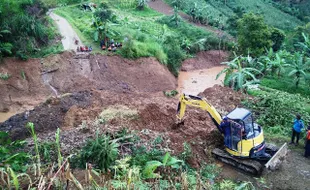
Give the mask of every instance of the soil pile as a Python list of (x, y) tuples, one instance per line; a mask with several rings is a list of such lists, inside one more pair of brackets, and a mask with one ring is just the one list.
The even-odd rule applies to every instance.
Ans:
[[(185, 142), (191, 145), (193, 156), (190, 162), (193, 166), (198, 167), (202, 162), (206, 162), (206, 154), (211, 157), (211, 151), (216, 146), (222, 146), (222, 138), (215, 125), (207, 113), (201, 110), (188, 107), (183, 125), (175, 125), (176, 119), (176, 109), (178, 102), (178, 98), (168, 98), (164, 96), (162, 92), (158, 93), (138, 93), (134, 92), (124, 93), (119, 93), (108, 91), (93, 90), (82, 92), (69, 94), (64, 97), (52, 98), (31, 111), (14, 116), (0, 126), (2, 130), (8, 130), (14, 139), (20, 139), (29, 136), (25, 127), (26, 122), (33, 122), (41, 140), (53, 139), (55, 130), (59, 127), (63, 130), (62, 135), (64, 139), (63, 150), (69, 154), (73, 150), (80, 147), (85, 141), (87, 137), (94, 136), (96, 130), (104, 132), (108, 131), (112, 133), (116, 131), (120, 131), (125, 128), (131, 131), (137, 131), (142, 138), (149, 139), (155, 138), (160, 135), (164, 138), (168, 148), (175, 154), (179, 154), (184, 151), (182, 146)], [(240, 94), (233, 91), (231, 89), (219, 86), (215, 86), (206, 90), (203, 94), (208, 100), (212, 104), (223, 114), (231, 108), (227, 106), (235, 107), (240, 104), (241, 99)], [(113, 108), (118, 105), (126, 106), (131, 110), (137, 110), (137, 115), (133, 118), (120, 118), (116, 117), (107, 121), (103, 124), (95, 124), (103, 111)]]
[(245, 95), (240, 92), (233, 91), (232, 89), (218, 85), (214, 85), (212, 88), (208, 88), (203, 91), (203, 92), (198, 95), (206, 98), (208, 102), (212, 104), (220, 113), (225, 114), (226, 114), (231, 111), (238, 106), (242, 108), (241, 101), (246, 98)]
[(33, 107), (44, 101), (50, 96), (58, 96), (65, 93), (72, 93), (92, 89), (105, 90), (124, 93), (129, 92), (147, 92), (151, 93), (156, 92), (175, 89), (177, 83), (176, 79), (168, 70), (168, 69), (153, 58), (143, 58), (135, 60), (129, 60), (116, 56), (110, 56), (82, 54), (75, 55), (69, 51), (62, 54), (51, 56), (45, 59), (31, 59), (26, 62), (20, 61), (16, 59), (6, 59), (0, 68), (0, 72), (5, 73), (9, 73), (12, 77), (5, 81), (0, 79), (0, 100), (0, 112), (20, 112)]

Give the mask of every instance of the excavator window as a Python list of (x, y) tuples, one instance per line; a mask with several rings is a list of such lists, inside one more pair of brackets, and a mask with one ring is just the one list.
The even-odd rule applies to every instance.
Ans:
[(244, 119), (243, 120), (245, 130), (246, 138), (249, 139), (253, 138), (255, 137), (254, 128), (252, 115), (249, 115)]
[(234, 150), (238, 150), (238, 147), (237, 146), (239, 141), (241, 141), (243, 137), (243, 133), (244, 129), (243, 126), (238, 123), (239, 122), (232, 121), (231, 124), (231, 146), (233, 147), (229, 147)]

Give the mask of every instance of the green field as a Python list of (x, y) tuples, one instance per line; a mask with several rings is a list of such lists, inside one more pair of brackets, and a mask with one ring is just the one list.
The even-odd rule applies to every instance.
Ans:
[[(235, 15), (238, 11), (243, 10), (244, 13), (252, 12), (256, 14), (262, 14), (267, 24), (274, 27), (285, 30), (292, 30), (297, 26), (302, 24), (302, 21), (293, 16), (286, 13), (277, 8), (271, 3), (267, 1), (263, 0), (235, 0), (227, 1), (227, 4), (225, 6), (225, 1), (210, 0), (206, 1), (202, 0), (188, 0), (186, 1), (182, 1), (181, 8), (184, 12), (188, 12), (195, 4), (199, 5), (198, 7), (203, 10), (203, 16), (209, 19), (210, 21), (215, 20), (222, 20), (224, 25), (226, 24), (227, 20)], [(166, 0), (167, 3), (171, 5), (174, 0)]]

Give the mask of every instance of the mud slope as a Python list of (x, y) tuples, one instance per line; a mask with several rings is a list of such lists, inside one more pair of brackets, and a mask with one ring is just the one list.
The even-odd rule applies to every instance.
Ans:
[[(114, 119), (105, 124), (98, 126), (103, 131), (109, 129), (120, 130), (125, 127), (126, 129), (140, 131), (148, 131), (146, 133), (163, 135), (173, 153), (179, 153), (183, 151), (183, 142), (191, 143), (194, 154), (193, 165), (198, 167), (201, 160), (205, 160), (205, 149), (208, 147), (206, 151), (210, 153), (212, 147), (222, 145), (221, 137), (212, 121), (206, 113), (200, 110), (189, 108), (186, 114), (184, 125), (176, 126), (175, 121), (176, 107), (178, 102), (177, 98), (168, 98), (163, 96), (161, 92), (151, 94), (142, 92), (118, 93), (107, 91), (94, 90), (76, 93), (60, 98), (52, 98), (29, 112), (16, 115), (4, 123), (0, 124), (0, 130), (7, 130), (14, 139), (23, 139), (29, 136), (25, 127), (26, 122), (33, 122), (40, 137), (45, 138), (49, 138), (48, 132), (52, 135), (59, 126), (64, 131), (70, 131), (66, 137), (66, 147), (71, 150), (77, 146), (77, 142), (84, 143), (85, 137), (93, 135), (94, 130), (89, 130), (86, 134), (76, 132), (83, 121), (90, 123), (94, 121), (103, 110), (120, 105), (128, 107), (129, 109), (138, 111), (138, 117), (134, 120)], [(223, 99), (227, 96), (231, 96), (233, 100), (228, 104), (234, 107), (240, 104), (240, 98), (233, 98), (240, 95), (228, 89), (223, 87), (216, 86), (207, 90), (204, 94), (210, 102), (216, 102), (217, 99)], [(226, 112), (226, 106), (221, 108), (222, 104), (218, 104), (217, 109)], [(208, 95), (208, 91), (213, 92)], [(73, 137), (75, 139), (70, 141)]]
[(8, 58), (3, 61), (0, 65), (0, 72), (9, 74), (12, 76), (7, 80), (0, 80), (0, 112), (6, 112), (10, 111), (15, 112), (23, 111), (28, 108), (37, 105), (43, 101), (45, 97), (51, 94), (50, 90), (46, 87), (41, 78), (41, 68), (40, 59), (33, 59), (26, 62), (13, 58)]
[(0, 100), (0, 112), (21, 112), (34, 106), (44, 101), (50, 96), (59, 95), (70, 92), (75, 92), (92, 89), (107, 90), (118, 92), (156, 92), (175, 89), (177, 83), (176, 79), (168, 70), (168, 69), (153, 58), (143, 58), (136, 60), (128, 60), (115, 56), (91, 55), (85, 54), (75, 55), (69, 52), (53, 56), (43, 59), (31, 59), (26, 62), (20, 61), (16, 59), (5, 59), (3, 64), (0, 65), (0, 72), (12, 74), (8, 81), (0, 80)]

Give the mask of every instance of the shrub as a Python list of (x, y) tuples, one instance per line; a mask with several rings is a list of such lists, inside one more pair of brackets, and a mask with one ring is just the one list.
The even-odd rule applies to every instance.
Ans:
[(101, 135), (97, 132), (96, 138), (94, 139), (89, 140), (86, 145), (82, 148), (82, 150), (80, 154), (81, 163), (85, 166), (86, 162), (89, 162), (96, 165), (99, 169), (106, 171), (108, 170), (108, 169), (117, 158), (118, 156), (118, 148), (119, 144), (110, 139), (110, 137), (106, 135)]
[(303, 121), (310, 121), (310, 113), (306, 111), (306, 106), (310, 101), (308, 98), (305, 98), (298, 94), (289, 94), (289, 93), (267, 88), (261, 88), (265, 91), (257, 91), (260, 93), (256, 93), (256, 97), (252, 100), (244, 103), (253, 110), (255, 115), (257, 118), (257, 123), (265, 127), (270, 132), (279, 132), (280, 134), (287, 135), (291, 132), (292, 123), (294, 118), (297, 113), (301, 114)]
[(8, 80), (11, 76), (10, 74), (6, 73), (0, 73), (0, 79), (4, 80)]

